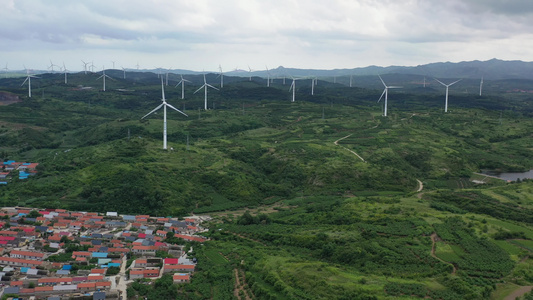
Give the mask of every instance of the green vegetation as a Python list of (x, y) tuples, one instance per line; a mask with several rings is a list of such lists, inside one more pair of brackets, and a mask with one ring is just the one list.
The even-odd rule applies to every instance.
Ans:
[[(486, 299), (492, 296), (504, 296), (512, 287), (532, 285), (533, 219), (533, 180), (510, 183), (475, 173), (487, 169), (495, 171), (525, 171), (533, 168), (533, 102), (528, 95), (493, 94), (489, 96), (454, 95), (453, 109), (445, 115), (442, 111), (442, 95), (434, 90), (407, 89), (396, 94), (389, 108), (389, 117), (383, 118), (375, 102), (380, 92), (320, 82), (313, 97), (303, 85), (297, 91), (297, 102), (291, 104), (285, 87), (278, 83), (267, 89), (258, 82), (229, 81), (223, 90), (210, 94), (210, 104), (216, 103), (217, 110), (196, 111), (204, 102), (197, 94), (175, 104), (181, 92), (170, 88), (166, 92), (170, 103), (184, 109), (189, 118), (170, 113), (168, 123), (169, 151), (161, 150), (162, 114), (139, 120), (159, 100), (160, 88), (157, 81), (135, 79), (135, 91), (120, 92), (112, 90), (132, 83), (119, 79), (110, 83), (110, 92), (76, 89), (92, 79), (92, 75), (76, 74), (71, 77), (72, 86), (60, 86), (52, 75), (42, 77), (39, 89), (46, 89), (47, 97), (26, 98), (14, 78), (3, 81), (9, 92), (20, 94), (24, 101), (1, 107), (0, 116), (0, 154), (3, 159), (39, 162), (39, 174), (24, 181), (14, 179), (0, 189), (0, 205), (17, 205), (181, 217), (190, 213), (214, 215), (205, 245), (191, 244), (199, 264), (190, 284), (174, 285), (167, 275), (152, 284), (138, 280), (128, 288), (128, 296), (155, 299), (426, 299)], [(82, 247), (70, 243), (67, 253), (50, 256), (49, 261), (67, 261), (69, 253)], [(176, 245), (184, 242), (170, 233), (165, 241)], [(417, 193), (419, 179), (424, 189)]]

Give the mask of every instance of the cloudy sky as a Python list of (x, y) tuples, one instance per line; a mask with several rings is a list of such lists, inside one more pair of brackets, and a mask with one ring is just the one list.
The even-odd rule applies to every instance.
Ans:
[(65, 65), (70, 70), (83, 70), (82, 60), (93, 62), (99, 68), (121, 67), (134, 68), (138, 63), (141, 69), (151, 69), (156, 67), (189, 69), (199, 71), (217, 70), (220, 64), (225, 71), (251, 68), (256, 70), (280, 66), (300, 68), (327, 69), (372, 66), (406, 65), (410, 66), (435, 62), (499, 59), (533, 61), (533, 0), (266, 0), (262, 1), (250, 0), (85, 0), (0, 0), (0, 66), (4, 69), (6, 62), (10, 70), (23, 69), (23, 65), (33, 69), (46, 69), (50, 64)]

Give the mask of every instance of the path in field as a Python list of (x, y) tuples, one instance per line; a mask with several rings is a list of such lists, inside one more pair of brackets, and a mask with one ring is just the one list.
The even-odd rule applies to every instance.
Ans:
[[(238, 299), (240, 299), (251, 300), (251, 299), (244, 289), (245, 283), (246, 285), (244, 274), (243, 275), (243, 281), (241, 284), (239, 277), (239, 271), (236, 267), (234, 270), (235, 281), (234, 294), (234, 296)], [(244, 298), (239, 295), (241, 290), (244, 292)]]
[(351, 136), (353, 134), (349, 134), (351, 135), (348, 135), (335, 141), (334, 144), (343, 148), (350, 152), (356, 156), (364, 162), (366, 162), (361, 156), (352, 150), (349, 149), (343, 146), (338, 144), (338, 142)]
[(529, 292), (532, 290), (533, 286), (523, 286), (514, 291), (509, 295), (504, 298), (506, 300), (514, 300), (519, 297), (520, 297)]
[(455, 274), (457, 270), (454, 264), (443, 260), (435, 255), (436, 245), (437, 234), (435, 233), (434, 232), (431, 236), (432, 243), (431, 256), (444, 263), (452, 265), (453, 268), (452, 275), (456, 275)]
[(418, 182), (418, 187), (417, 192), (421, 192), (423, 189), (423, 185), (422, 181), (421, 181), (418, 179), (415, 180)]

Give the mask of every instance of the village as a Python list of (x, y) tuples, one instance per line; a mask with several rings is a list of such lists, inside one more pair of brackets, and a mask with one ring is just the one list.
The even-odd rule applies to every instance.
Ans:
[(91, 212), (75, 212), (62, 209), (38, 209), (15, 207), (0, 209), (0, 274), (1, 296), (7, 299), (46, 299), (50, 300), (79, 298), (84, 299), (125, 299), (127, 285), (137, 280), (151, 281), (171, 273), (174, 283), (188, 283), (196, 267), (196, 258), (187, 256), (193, 250), (185, 245), (205, 242), (205, 238), (196, 234), (204, 231), (200, 224), (210, 218), (203, 216), (193, 216), (182, 219), (167, 217), (154, 217), (147, 215), (120, 215), (116, 212), (99, 213)]
[(18, 180), (24, 180), (28, 178), (28, 176), (32, 176), (38, 174), (36, 169), (39, 163), (35, 163), (17, 162), (13, 160), (9, 160), (4, 162), (0, 162), (0, 185), (7, 185), (10, 180), (17, 177), (14, 174), (18, 175)]

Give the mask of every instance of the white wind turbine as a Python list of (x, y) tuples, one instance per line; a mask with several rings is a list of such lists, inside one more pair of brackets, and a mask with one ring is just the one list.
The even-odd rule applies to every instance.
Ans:
[(353, 77), (352, 73), (350, 76), (349, 88), (350, 87), (352, 87)]
[(53, 63), (50, 59), (50, 66), (48, 66), (49, 71), (51, 68), (51, 72), (54, 73), (54, 66), (58, 66), (54, 64)]
[(140, 119), (144, 119), (144, 118), (160, 109), (162, 106), (163, 108), (163, 149), (166, 150), (167, 148), (167, 115), (166, 117), (167, 107), (168, 107), (175, 110), (180, 113), (188, 117), (188, 115), (174, 107), (166, 102), (163, 83), (163, 78), (161, 78), (162, 96), (162, 103), (154, 109)]
[(6, 78), (7, 78), (7, 74), (9, 69), (8, 68), (8, 64), (7, 62), (5, 66), (2, 70), (4, 71), (5, 77)]
[(215, 87), (209, 84), (207, 84), (205, 74), (203, 74), (204, 78), (204, 84), (198, 89), (194, 92), (194, 94), (201, 90), (203, 87), (205, 92), (204, 103), (204, 109), (207, 110), (207, 91), (208, 87), (210, 87), (217, 90), (220, 90)]
[(100, 79), (101, 77), (103, 80), (103, 90), (105, 93), (106, 89), (106, 77), (112, 79), (111, 77), (105, 74), (105, 67), (103, 67), (102, 75), (97, 78), (96, 80)]
[(221, 80), (220, 83), (220, 87), (223, 88), (223, 73), (220, 63), (219, 65), (219, 73), (218, 78), (219, 76)]
[(482, 91), (483, 81), (483, 77), (482, 75), (480, 83), (480, 87), (479, 96), (482, 96)]
[(403, 88), (400, 86), (387, 86), (383, 80), (380, 75), (378, 75), (385, 88), (378, 101), (378, 102), (382, 99), (383, 95), (385, 95), (384, 106), (384, 111), (383, 116), (387, 116), (388, 95), (388, 89), (391, 88)]
[(28, 97), (31, 98), (31, 78), (39, 78), (30, 74), (28, 69), (24, 68), (26, 69), (27, 76), (23, 83), (20, 85), (23, 86), (26, 82), (27, 81), (28, 83)]
[(87, 74), (87, 65), (90, 63), (86, 62), (83, 62), (85, 61), (81, 60), (83, 65), (84, 65), (84, 73)]
[(181, 79), (175, 87), (179, 86), (181, 83), (182, 87), (182, 92), (181, 99), (184, 99), (184, 90), (185, 82), (189, 82), (190, 84), (190, 81), (185, 79), (184, 79), (182, 75), (180, 75)]
[(252, 81), (252, 73), (251, 75), (252, 69), (249, 67), (251, 66), (248, 66), (249, 70), (249, 81)]
[(126, 69), (125, 68), (121, 66), (121, 67), (123, 71), (123, 79), (126, 79)]
[(166, 68), (166, 72), (165, 76), (166, 74), (166, 78), (165, 81), (166, 79), (165, 85), (168, 86), (168, 76), (172, 67), (171, 67), (167, 69)]
[(461, 79), (458, 80), (449, 84), (445, 84), (437, 79), (435, 78), (433, 78), (441, 84), (446, 87), (445, 107), (445, 112), (447, 112), (448, 108), (448, 101), (449, 87), (454, 84), (460, 81)]
[(267, 66), (264, 67), (266, 67), (267, 75), (267, 87), (270, 87), (270, 72)]
[(315, 81), (318, 79), (315, 77), (311, 79), (311, 95), (314, 95), (314, 86), (316, 85)]
[(65, 84), (67, 84), (67, 73), (68, 71), (65, 66), (64, 61), (63, 63), (64, 79)]
[(289, 89), (289, 93), (292, 89), (292, 101), (290, 102), (295, 102), (295, 88), (296, 90), (295, 84), (296, 80), (299, 80), (291, 76), (292, 80), (292, 82)]

